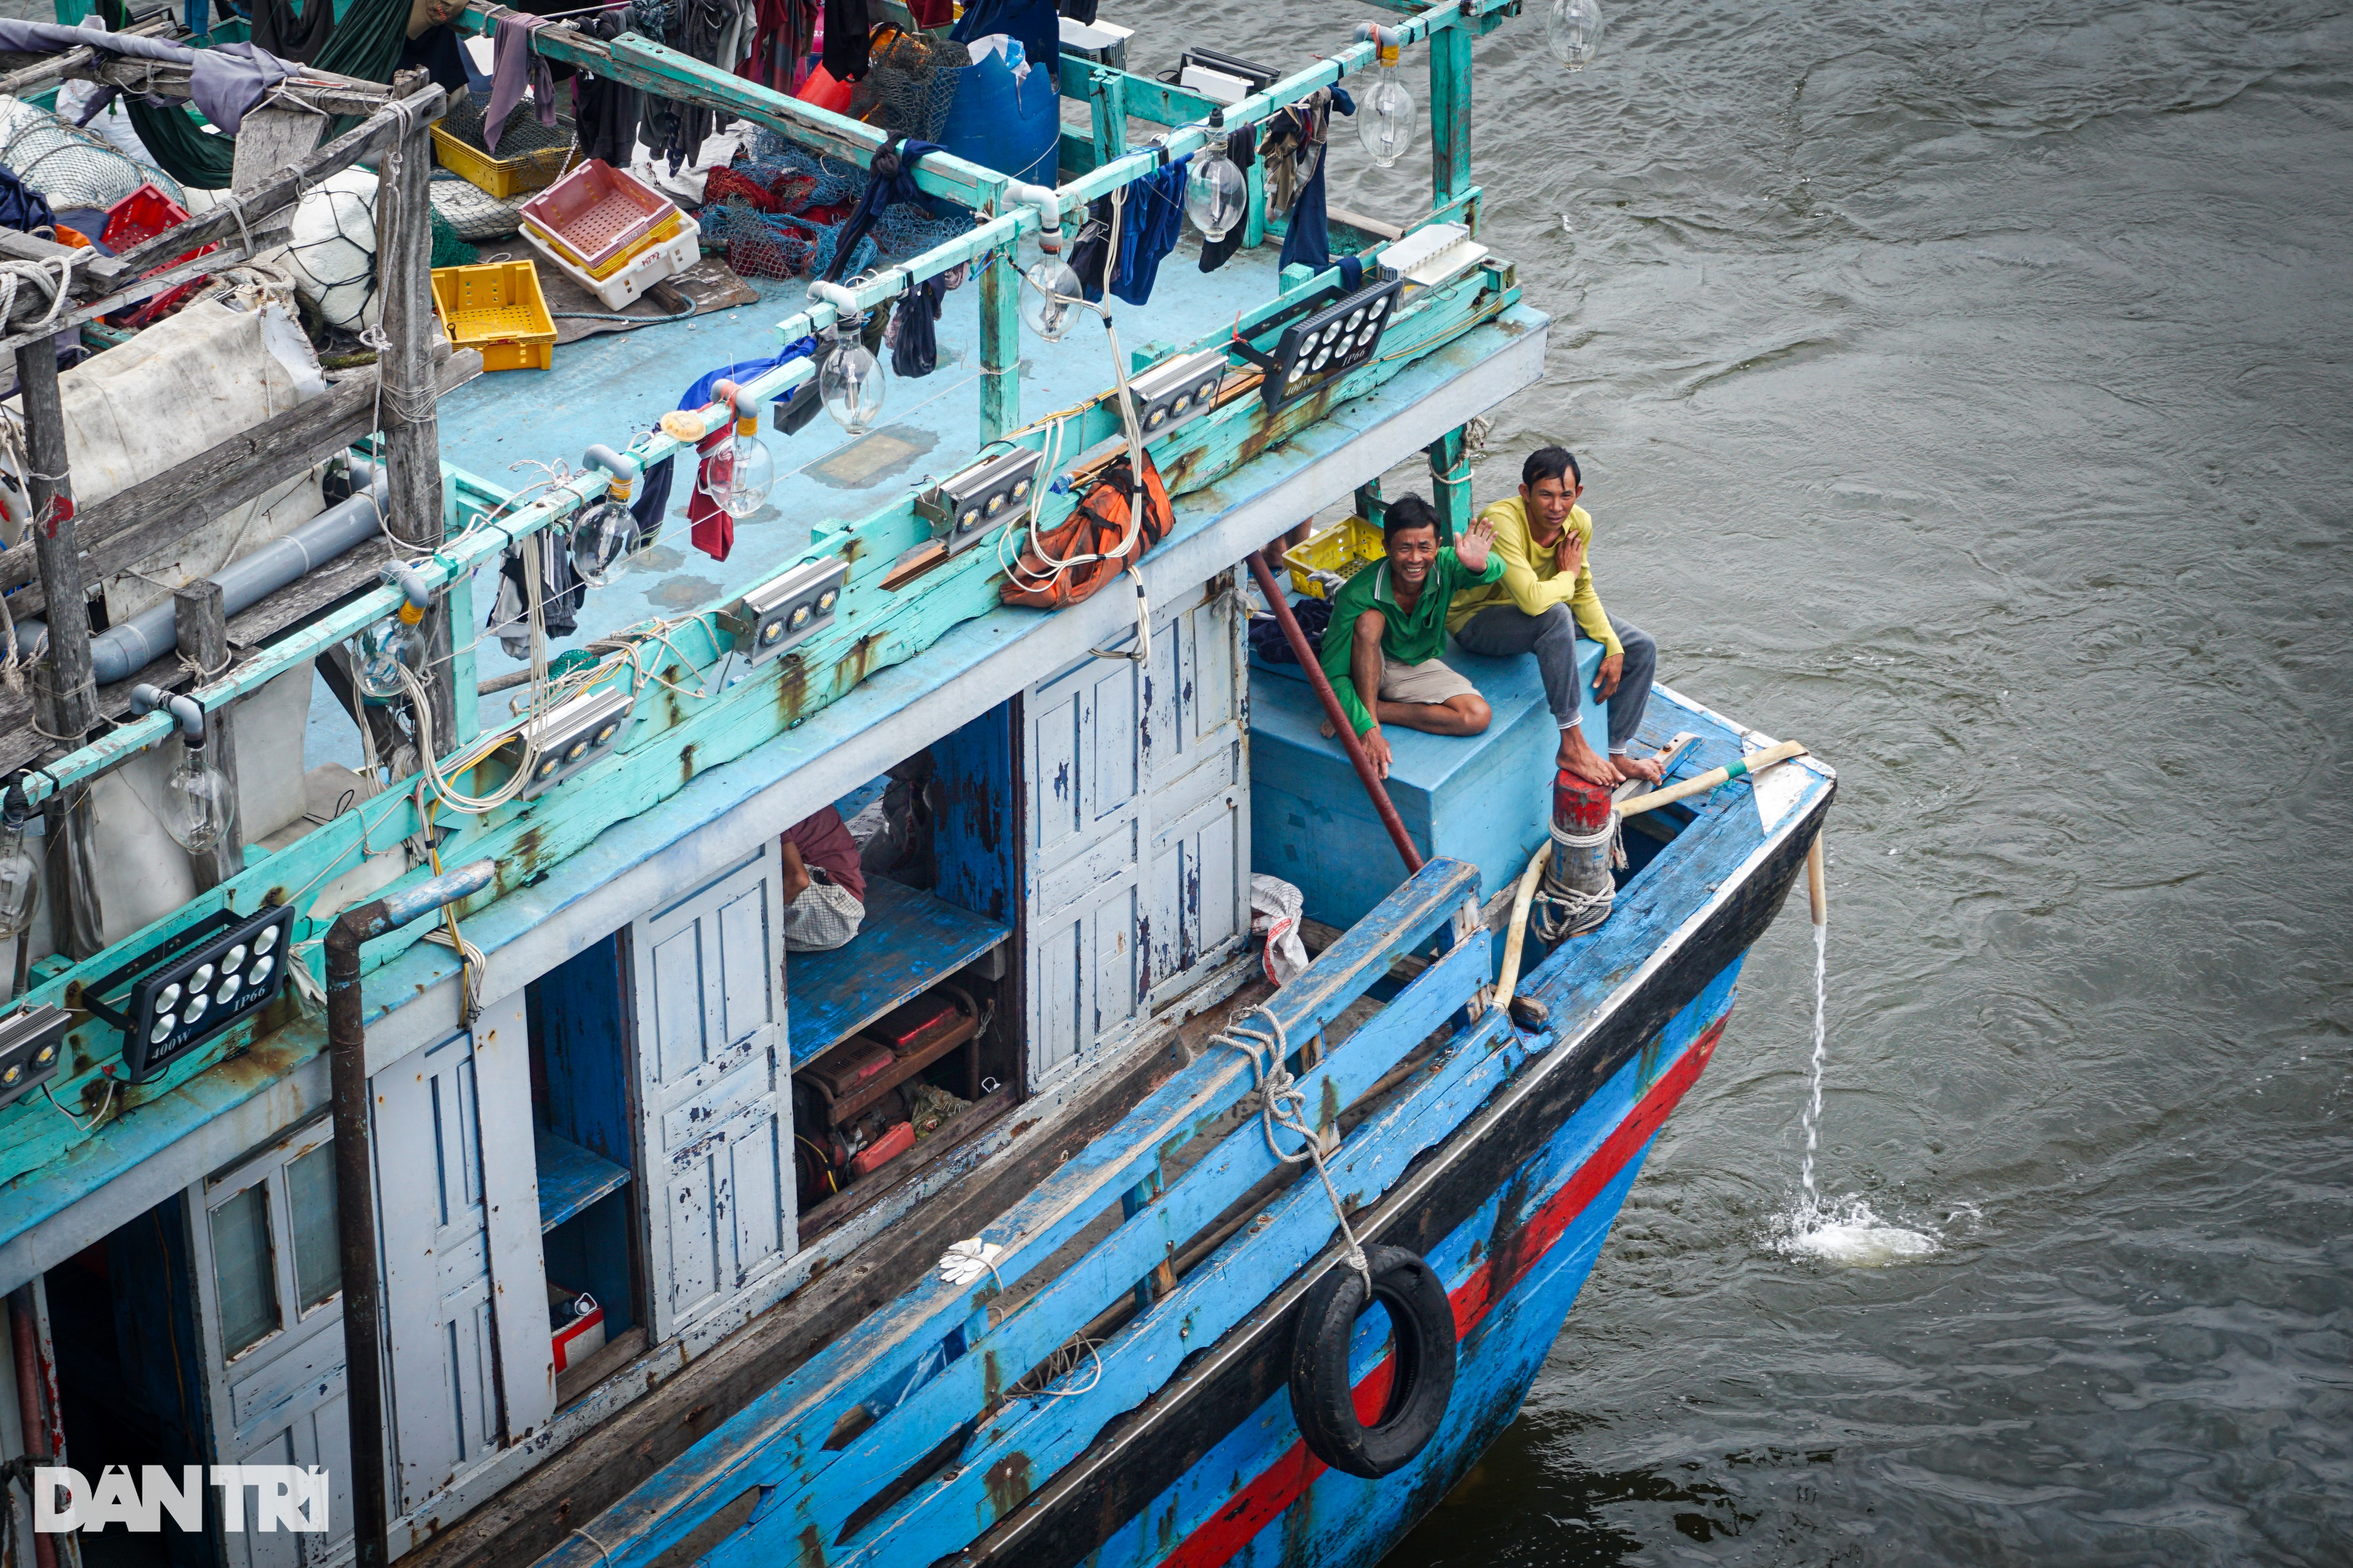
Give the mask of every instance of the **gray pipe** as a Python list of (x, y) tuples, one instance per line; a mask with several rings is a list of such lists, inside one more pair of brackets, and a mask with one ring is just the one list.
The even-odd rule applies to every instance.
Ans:
[[(356, 460), (351, 464), (354, 485), (372, 480), (371, 488), (327, 509), (291, 531), (228, 564), (210, 578), (223, 588), (225, 615), (234, 615), (347, 552), (377, 532), (380, 510), (388, 504), (388, 479), (371, 464)], [(118, 682), (177, 648), (174, 604), (168, 600), (92, 638), (90, 646), (94, 683), (102, 686)], [(16, 648), (21, 658), (36, 658), (46, 638), (46, 625), (37, 619), (16, 622)]]

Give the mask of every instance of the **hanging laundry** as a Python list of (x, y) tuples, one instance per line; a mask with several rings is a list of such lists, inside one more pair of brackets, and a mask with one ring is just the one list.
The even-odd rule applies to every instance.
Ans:
[(751, 12), (752, 43), (737, 73), (748, 79), (787, 96), (798, 89), (815, 45), (818, 0), (754, 0)]
[[(702, 61), (732, 71), (737, 63), (745, 20), (743, 0), (629, 0), (630, 29)], [(682, 166), (691, 168), (717, 124), (718, 113), (710, 108), (644, 94), (638, 135), (657, 159), (666, 158), (673, 177)]]
[(827, 280), (838, 280), (853, 252), (885, 208), (894, 204), (926, 201), (914, 178), (915, 166), (924, 155), (942, 150), (931, 142), (892, 138), (874, 153), (865, 188), (853, 213), (837, 240), (833, 258), (826, 272)]
[[(1238, 224), (1220, 240), (1204, 242), (1199, 261), (1199, 270), (1205, 273), (1214, 271), (1241, 247), (1244, 242), (1246, 224)], [(1246, 175), (1257, 159), (1258, 133), (1255, 126), (1245, 126), (1229, 134), (1227, 151), (1229, 157)]]
[(549, 61), (532, 48), (533, 33), (546, 25), (540, 17), (509, 11), (499, 17), (494, 40), (492, 84), (484, 116), (485, 148), (495, 155), (507, 121), (528, 89), (533, 100), (538, 123), (553, 128), (559, 121)]
[(1089, 206), (1087, 219), (1079, 228), (1069, 248), (1068, 261), (1081, 280), (1082, 295), (1089, 302), (1099, 302), (1104, 294), (1106, 268), (1110, 260), (1110, 237), (1113, 211), (1111, 198), (1098, 197)]
[(699, 461), (697, 481), (689, 500), (690, 541), (697, 549), (723, 563), (732, 552), (735, 519), (712, 498), (711, 489), (732, 477), (721, 469), (733, 461), (730, 449), (733, 432), (732, 424), (724, 420), (698, 445)]
[[(804, 336), (774, 357), (739, 361), (713, 370), (691, 384), (677, 405), (680, 409), (701, 408), (710, 403), (716, 383), (723, 378), (742, 384), (790, 360), (807, 357), (815, 352), (816, 339)], [(642, 486), (629, 507), (639, 531), (640, 548), (657, 537), (670, 508), (675, 468), (674, 459), (666, 458), (644, 469)], [(814, 400), (817, 395), (813, 382), (796, 389), (790, 396)]]
[[(1325, 182), (1329, 158), (1317, 155), (1312, 174), (1307, 176), (1292, 208), (1279, 267), (1304, 264), (1320, 271), (1330, 265), (1329, 237)], [(1351, 116), (1355, 111), (1354, 100), (1345, 90), (1335, 86), (1330, 89), (1330, 108)], [(1328, 126), (1328, 118), (1317, 134), (1316, 150), (1319, 154), (1324, 150), (1322, 143)]]
[(1129, 184), (1120, 226), (1119, 254), (1113, 258), (1108, 286), (1110, 293), (1133, 305), (1147, 304), (1160, 262), (1176, 246), (1185, 224), (1183, 195), (1190, 157), (1182, 158)]
[(496, 636), (510, 658), (527, 659), (530, 654), (530, 603), (523, 552), (534, 551), (540, 583), (541, 625), (547, 640), (568, 638), (576, 631), (576, 615), (586, 598), (586, 587), (574, 573), (564, 531), (545, 528), (514, 543), (506, 553), (500, 567), (500, 586), (485, 634)]
[[(571, 79), (575, 135), (582, 160), (600, 158), (616, 168), (627, 168), (633, 158), (641, 110), (639, 92), (626, 83), (583, 70)], [(609, 11), (577, 24), (594, 36), (610, 41), (626, 29), (624, 15)]]
[(935, 323), (943, 312), (944, 294), (949, 285), (944, 275), (917, 285), (897, 303), (885, 338), (892, 349), (892, 372), (901, 377), (918, 378), (933, 374), (937, 363)]
[(863, 78), (868, 70), (869, 43), (872, 26), (867, 0), (823, 0), (824, 44), (822, 62), (827, 72), (838, 81), (854, 81)]

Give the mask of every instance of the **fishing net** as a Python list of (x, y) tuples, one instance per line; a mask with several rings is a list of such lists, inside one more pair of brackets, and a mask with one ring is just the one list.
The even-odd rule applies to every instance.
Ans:
[(438, 209), (430, 214), (431, 242), (429, 266), (433, 268), (472, 265), (479, 260), (480, 252), (476, 247), (459, 236), (451, 223)]
[(885, 209), (867, 234), (856, 239), (843, 267), (833, 267), (843, 231), (865, 188), (868, 174), (851, 163), (821, 156), (765, 130), (755, 135), (747, 154), (727, 168), (712, 171), (706, 188), (707, 205), (699, 215), (705, 247), (723, 251), (730, 268), (740, 276), (778, 279), (804, 276), (853, 276), (876, 265), (907, 259), (968, 230), (974, 218), (961, 208), (938, 217), (921, 204), (902, 203)]
[(445, 223), (457, 237), (468, 241), (497, 239), (516, 234), (520, 227), (520, 210), (522, 204), (539, 194), (535, 190), (510, 199), (498, 198), (459, 176), (438, 170), (429, 185), (429, 197), (435, 216), (437, 233)]
[(963, 43), (891, 29), (880, 33), (870, 50), (868, 75), (854, 87), (849, 111), (852, 117), (907, 139), (936, 142), (955, 97), (961, 69), (971, 63), (970, 52)]
[(292, 218), (286, 266), (295, 275), (297, 293), (327, 327), (356, 331), (381, 320), (375, 270), (375, 175), (353, 167), (330, 177), (303, 196)]
[(111, 207), (144, 184), (153, 184), (185, 208), (186, 195), (179, 182), (159, 169), (137, 162), (105, 141), (21, 100), (0, 96), (0, 163), (14, 171), (26, 186), (42, 194), (55, 209)]
[(484, 126), (486, 103), (470, 93), (454, 102), (438, 123), (442, 130), (482, 155), (504, 162), (543, 151), (571, 148), (575, 143), (575, 126), (570, 117), (560, 112), (554, 125), (542, 125), (530, 107), (519, 104), (503, 124), (498, 152), (493, 155), (486, 146)]

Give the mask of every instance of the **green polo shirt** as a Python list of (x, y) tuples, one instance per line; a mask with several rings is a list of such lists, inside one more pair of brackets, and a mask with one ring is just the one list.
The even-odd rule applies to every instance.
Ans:
[(1500, 554), (1491, 550), (1484, 573), (1473, 573), (1461, 563), (1452, 546), (1440, 548), (1428, 581), (1411, 611), (1400, 610), (1390, 590), (1388, 562), (1357, 573), (1335, 596), (1329, 623), (1322, 641), (1321, 664), (1358, 735), (1372, 728), (1375, 721), (1354, 686), (1348, 665), (1355, 625), (1366, 609), (1377, 605), (1385, 617), (1381, 647), (1386, 657), (1399, 663), (1419, 664), (1438, 658), (1445, 646), (1447, 612), (1456, 592), (1498, 581), (1506, 568)]

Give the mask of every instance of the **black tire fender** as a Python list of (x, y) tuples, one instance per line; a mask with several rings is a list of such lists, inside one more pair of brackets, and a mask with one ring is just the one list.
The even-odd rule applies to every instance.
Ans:
[[(1345, 1260), (1329, 1269), (1306, 1293), (1294, 1339), (1288, 1383), (1294, 1419), (1310, 1451), (1333, 1468), (1371, 1479), (1388, 1475), (1409, 1464), (1435, 1435), (1447, 1411), (1457, 1368), (1453, 1310), (1443, 1285), (1423, 1258), (1404, 1248), (1373, 1245), (1365, 1249), (1373, 1280), (1369, 1299), (1363, 1276)], [(1356, 1318), (1375, 1300), (1388, 1310), (1395, 1372), (1380, 1418), (1368, 1427), (1358, 1416), (1348, 1374), (1350, 1344)]]

